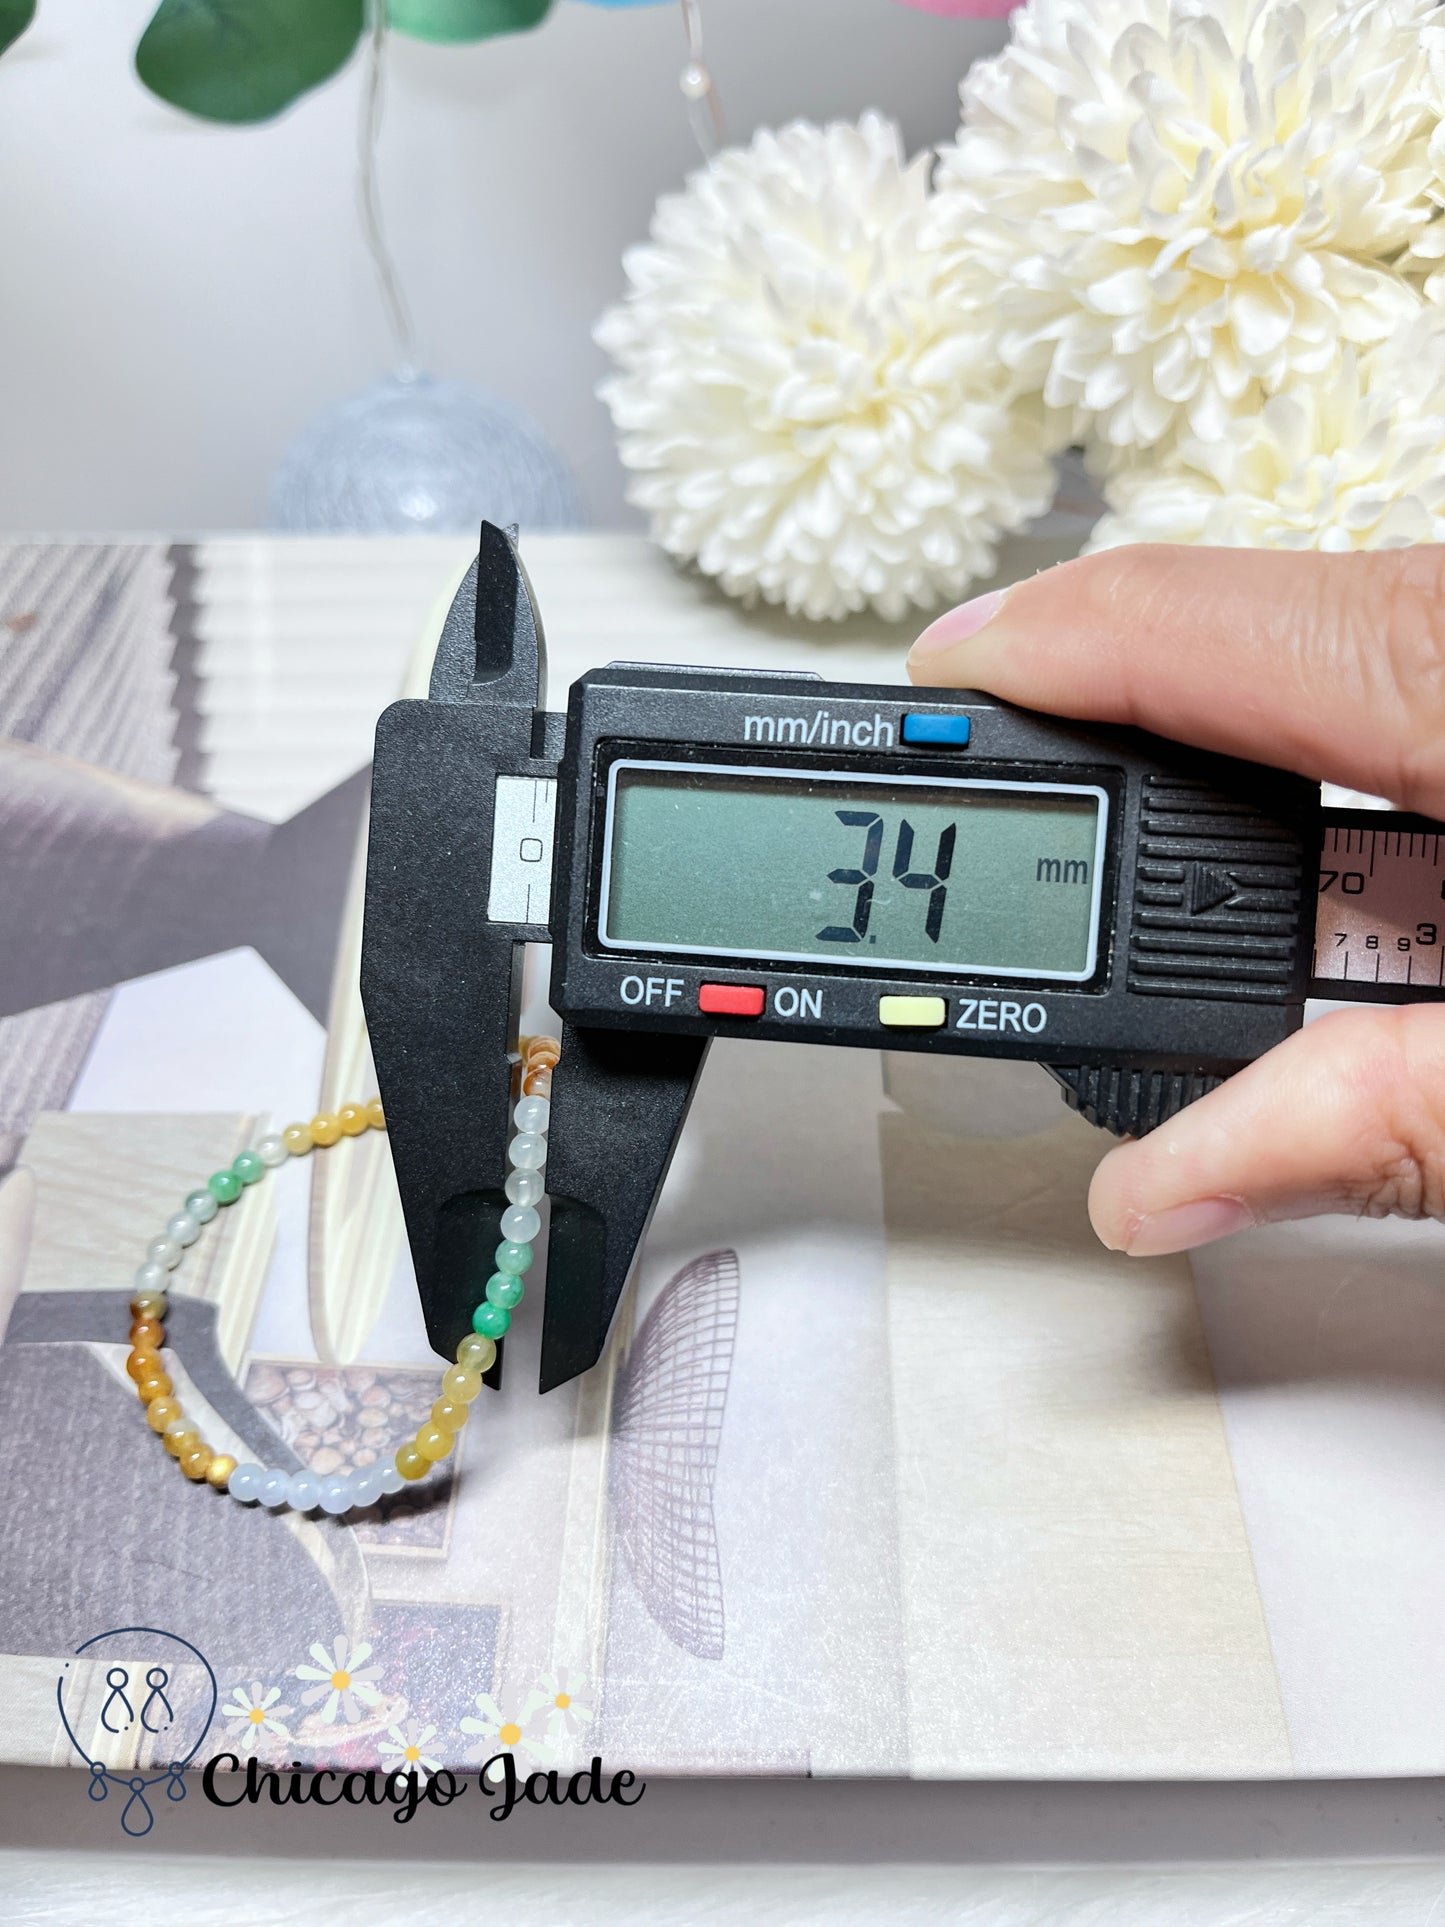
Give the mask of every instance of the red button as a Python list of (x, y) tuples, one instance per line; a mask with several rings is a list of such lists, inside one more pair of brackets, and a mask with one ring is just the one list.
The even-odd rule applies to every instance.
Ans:
[(765, 1002), (764, 987), (705, 983), (700, 986), (697, 1005), (702, 1013), (745, 1017), (757, 1017), (763, 1014)]

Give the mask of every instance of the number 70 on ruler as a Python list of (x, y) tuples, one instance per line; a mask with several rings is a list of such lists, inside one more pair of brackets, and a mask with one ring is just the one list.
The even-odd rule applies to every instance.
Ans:
[(1437, 825), (1387, 812), (1327, 812), (1321, 847), (1312, 990), (1318, 996), (1387, 1001), (1445, 991), (1445, 841)]

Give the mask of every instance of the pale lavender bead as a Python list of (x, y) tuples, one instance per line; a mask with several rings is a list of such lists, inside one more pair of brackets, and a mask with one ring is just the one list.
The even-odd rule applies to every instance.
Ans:
[(262, 1470), (257, 1495), (260, 1503), (270, 1508), (277, 1508), (287, 1503), (290, 1481), (289, 1475), (284, 1471), (277, 1469)]
[(523, 1133), (513, 1139), (508, 1148), (508, 1157), (515, 1168), (526, 1170), (538, 1170), (545, 1164), (547, 1155), (547, 1142), (545, 1137), (539, 1134)]
[(504, 1188), (506, 1197), (514, 1204), (525, 1206), (537, 1204), (545, 1193), (545, 1183), (539, 1172), (530, 1170), (513, 1170), (507, 1177)]
[(286, 1162), (289, 1155), (284, 1140), (280, 1134), (272, 1133), (262, 1137), (255, 1146), (255, 1152), (268, 1167), (275, 1168)]
[(180, 1264), (182, 1256), (182, 1246), (172, 1237), (163, 1235), (152, 1239), (147, 1248), (147, 1259), (172, 1271)]
[(513, 1111), (513, 1119), (518, 1131), (529, 1134), (546, 1132), (550, 1113), (550, 1101), (540, 1096), (525, 1096), (517, 1103)]
[(385, 1494), (394, 1495), (404, 1488), (406, 1481), (393, 1462), (387, 1462), (381, 1470), (381, 1489)]
[(246, 1462), (236, 1466), (230, 1476), (227, 1487), (229, 1494), (235, 1499), (244, 1503), (254, 1502), (258, 1497), (263, 1476), (263, 1468), (251, 1462)]
[(188, 1212), (182, 1212), (172, 1216), (168, 1221), (166, 1227), (166, 1235), (183, 1247), (188, 1247), (196, 1242), (200, 1235), (201, 1229), (200, 1222)]
[(352, 1473), (354, 1502), (359, 1508), (375, 1505), (385, 1490), (383, 1469), (381, 1465), (376, 1464)]
[(199, 1224), (204, 1225), (212, 1221), (217, 1215), (219, 1208), (218, 1202), (208, 1189), (203, 1188), (188, 1194), (184, 1203), (185, 1212), (195, 1219)]
[(502, 1214), (500, 1222), (500, 1235), (505, 1239), (529, 1244), (540, 1232), (541, 1220), (537, 1211), (532, 1207), (513, 1204)]
[(348, 1510), (354, 1502), (352, 1488), (349, 1478), (343, 1475), (334, 1475), (321, 1481), (319, 1495), (319, 1505), (327, 1514), (338, 1515)]
[(308, 1470), (304, 1469), (290, 1475), (287, 1492), (287, 1503), (294, 1511), (305, 1512), (314, 1509), (320, 1501), (321, 1481)]
[(166, 1267), (149, 1260), (138, 1268), (134, 1275), (133, 1282), (135, 1291), (166, 1291), (169, 1286), (169, 1275)]

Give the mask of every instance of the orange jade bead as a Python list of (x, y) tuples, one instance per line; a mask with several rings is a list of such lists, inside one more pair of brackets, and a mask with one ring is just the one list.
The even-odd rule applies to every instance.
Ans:
[(165, 1342), (165, 1326), (160, 1320), (153, 1318), (137, 1318), (132, 1324), (129, 1334), (129, 1341), (133, 1348), (159, 1350)]
[(157, 1350), (152, 1347), (137, 1347), (129, 1353), (126, 1363), (126, 1371), (132, 1379), (138, 1381), (164, 1371), (164, 1365)]
[(200, 1444), (200, 1433), (193, 1428), (172, 1432), (169, 1427), (162, 1434), (162, 1441), (167, 1451), (178, 1460), (188, 1451)]
[(137, 1382), (137, 1392), (142, 1403), (148, 1406), (155, 1400), (168, 1397), (174, 1389), (170, 1376), (163, 1371), (159, 1371)]
[(193, 1481), (200, 1482), (207, 1477), (214, 1455), (208, 1444), (198, 1440), (194, 1446), (180, 1455), (179, 1463), (184, 1474)]
[(321, 1113), (312, 1118), (308, 1127), (312, 1141), (315, 1145), (325, 1148), (336, 1145), (342, 1133), (342, 1127), (339, 1119), (335, 1114)]
[(183, 1409), (179, 1401), (169, 1396), (162, 1395), (149, 1402), (146, 1413), (147, 1423), (154, 1432), (163, 1433), (169, 1424), (183, 1417)]
[(364, 1133), (368, 1127), (368, 1120), (365, 1107), (359, 1104), (350, 1103), (341, 1107), (337, 1115), (340, 1130), (343, 1135), (354, 1138)]

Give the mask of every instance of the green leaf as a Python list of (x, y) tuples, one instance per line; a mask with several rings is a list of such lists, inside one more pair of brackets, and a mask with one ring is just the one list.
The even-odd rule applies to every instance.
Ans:
[(162, 0), (137, 46), (134, 66), (143, 84), (161, 99), (200, 118), (229, 123), (249, 123), (268, 120), (335, 73), (347, 61), (363, 29), (363, 0)]
[(0, 53), (4, 52), (25, 30), (32, 22), (35, 14), (36, 0), (0, 0)]
[(472, 41), (532, 28), (547, 14), (551, 0), (387, 0), (387, 23), (395, 30), (421, 40), (442, 43)]

